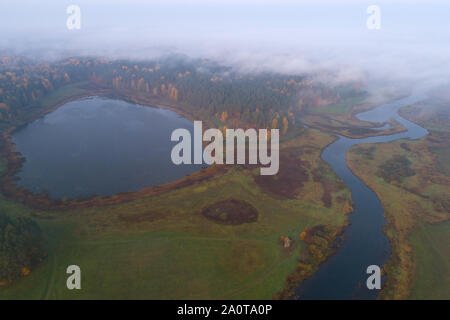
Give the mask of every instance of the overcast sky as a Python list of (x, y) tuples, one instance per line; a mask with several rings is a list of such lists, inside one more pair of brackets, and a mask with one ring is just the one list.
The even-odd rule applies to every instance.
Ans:
[[(341, 69), (339, 77), (361, 76), (365, 71), (382, 78), (388, 76), (402, 80), (449, 79), (450, 35), (450, 1), (431, 0), (427, 1), (402, 0), (380, 1), (348, 0), (298, 0), (192, 0), (70, 0), (1, 0), (0, 5), (0, 47), (22, 54), (36, 55), (41, 58), (56, 58), (62, 55), (99, 55), (112, 57), (149, 58), (162, 53), (171, 52), (185, 53), (191, 56), (210, 57), (238, 65), (243, 69), (255, 71), (275, 68), (285, 72), (299, 72), (334, 67)], [(66, 10), (73, 3), (81, 8), (81, 30), (68, 30), (66, 26), (67, 15)], [(369, 30), (365, 24), (369, 16), (366, 11), (367, 7), (375, 4), (381, 8), (381, 30)]]

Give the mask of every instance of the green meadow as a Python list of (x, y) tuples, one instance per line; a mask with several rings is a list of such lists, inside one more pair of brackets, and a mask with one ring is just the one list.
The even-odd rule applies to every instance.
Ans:
[(450, 267), (450, 222), (447, 222), (435, 225), (427, 225), (419, 226), (411, 236), (410, 240), (415, 252), (417, 262), (416, 271), (416, 275), (413, 280), (410, 299), (450, 299), (450, 275), (448, 271)]

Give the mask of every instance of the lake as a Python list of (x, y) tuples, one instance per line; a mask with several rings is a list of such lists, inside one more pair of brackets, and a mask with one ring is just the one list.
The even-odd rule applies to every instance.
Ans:
[(137, 191), (145, 188), (178, 180), (185, 176), (201, 169), (201, 165), (174, 165), (170, 158), (172, 147), (177, 143), (170, 140), (171, 132), (178, 128), (186, 128), (193, 134), (193, 123), (172, 111), (153, 107), (144, 106), (124, 101), (100, 97), (90, 97), (67, 103), (54, 111), (16, 131), (12, 138), (18, 152), (26, 159), (20, 171), (16, 175), (19, 179), (16, 183), (35, 193), (48, 192), (51, 198), (58, 199), (65, 197), (69, 199), (87, 197), (95, 195), (105, 196), (127, 191)]

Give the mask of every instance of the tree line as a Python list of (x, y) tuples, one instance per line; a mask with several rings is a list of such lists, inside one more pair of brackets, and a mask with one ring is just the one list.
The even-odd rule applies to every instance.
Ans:
[(295, 125), (296, 119), (306, 106), (321, 106), (338, 102), (341, 98), (337, 89), (313, 81), (308, 75), (288, 75), (273, 73), (246, 74), (207, 60), (198, 60), (173, 57), (150, 61), (111, 61), (89, 58), (72, 58), (52, 63), (36, 63), (23, 59), (12, 60), (4, 57), (0, 59), (0, 122), (10, 122), (31, 110), (41, 107), (39, 103), (40, 99), (54, 90), (70, 83), (85, 81), (107, 88), (167, 99), (183, 106), (205, 112), (224, 126), (233, 127), (279, 128), (282, 134), (286, 134), (289, 129)]

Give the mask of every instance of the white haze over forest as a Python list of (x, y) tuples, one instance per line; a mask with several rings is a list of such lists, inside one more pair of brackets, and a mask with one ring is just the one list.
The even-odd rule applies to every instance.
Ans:
[[(450, 1), (423, 1), (307, 0), (303, 1), (275, 0), (196, 0), (192, 1), (170, 0), (52, 0), (2, 0), (0, 4), (0, 54), (12, 53), (48, 60), (78, 55), (100, 56), (110, 58), (148, 59), (171, 53), (185, 54), (191, 57), (211, 58), (245, 72), (274, 71), (288, 73), (299, 73), (332, 70), (331, 80), (336, 82), (361, 79), (378, 83), (384, 82), (397, 86), (426, 86), (447, 82), (450, 77)], [(67, 30), (67, 7), (73, 4), (81, 7), (81, 30)], [(368, 15), (366, 10), (369, 5), (378, 5), (381, 10), (381, 30), (369, 30), (366, 25)]]

